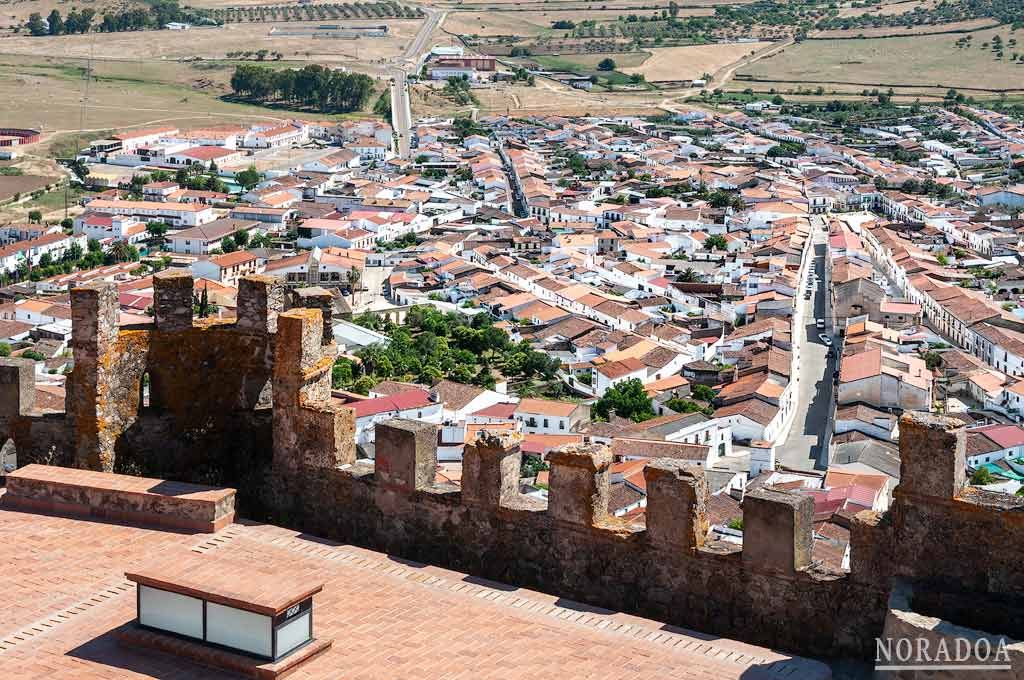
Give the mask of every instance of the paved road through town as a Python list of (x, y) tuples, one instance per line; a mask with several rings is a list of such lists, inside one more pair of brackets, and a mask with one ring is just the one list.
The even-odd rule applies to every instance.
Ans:
[(392, 110), (392, 125), (397, 137), (397, 152), (400, 158), (406, 159), (410, 157), (412, 119), (408, 80), (408, 75), (418, 73), (429, 49), (428, 41), (433, 33), (440, 25), (446, 16), (445, 12), (424, 8), (427, 16), (419, 30), (404, 52), (401, 61), (390, 70), (391, 76), (390, 86)]
[(810, 300), (804, 300), (806, 282), (802, 282), (797, 303), (803, 305), (805, 324), (794, 341), (800, 343), (800, 361), (796, 413), (786, 440), (776, 448), (776, 461), (783, 466), (798, 469), (822, 469), (828, 465), (828, 445), (831, 438), (831, 414), (833, 395), (833, 375), (837, 365), (837, 359), (827, 357), (828, 348), (818, 337), (822, 331), (815, 326), (815, 319), (827, 319), (828, 297), (825, 262), (827, 255), (826, 233), (822, 229), (824, 221), (816, 216), (812, 221), (813, 229), (812, 241), (813, 261), (810, 270), (816, 273), (818, 282)]

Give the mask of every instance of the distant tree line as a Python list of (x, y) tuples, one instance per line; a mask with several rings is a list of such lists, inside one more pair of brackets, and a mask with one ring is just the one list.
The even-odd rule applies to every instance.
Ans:
[(374, 80), (367, 75), (332, 70), (319, 65), (308, 65), (298, 70), (286, 69), (280, 70), (254, 64), (242, 64), (237, 66), (230, 80), (231, 87), (235, 94), (248, 99), (263, 103), (275, 101), (306, 106), (322, 112), (351, 112), (364, 108), (374, 91)]
[(101, 32), (121, 32), (151, 29), (159, 29), (172, 22), (193, 23), (213, 21), (189, 9), (184, 9), (179, 6), (177, 0), (149, 0), (146, 7), (132, 7), (121, 11), (104, 13), (100, 22), (95, 25), (96, 11), (90, 8), (79, 10), (71, 9), (65, 18), (57, 9), (52, 10), (44, 23), (40, 13), (31, 13), (26, 26), (32, 36), (55, 35), (65, 35), (85, 33), (95, 29)]
[(45, 23), (40, 13), (31, 13), (26, 24), (29, 34), (36, 36), (86, 33), (90, 30), (95, 14), (95, 10), (88, 8), (78, 11), (72, 8), (65, 19), (56, 8), (49, 14)]

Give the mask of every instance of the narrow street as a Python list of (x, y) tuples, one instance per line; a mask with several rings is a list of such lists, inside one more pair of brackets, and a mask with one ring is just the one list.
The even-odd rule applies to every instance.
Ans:
[(826, 279), (827, 235), (822, 229), (823, 220), (816, 216), (811, 220), (814, 227), (812, 235), (813, 261), (809, 271), (816, 273), (818, 281), (810, 300), (803, 299), (807, 281), (801, 282), (798, 301), (802, 307), (805, 326), (794, 341), (800, 343), (800, 366), (796, 412), (787, 439), (775, 449), (777, 462), (786, 467), (797, 469), (824, 469), (828, 463), (828, 448), (832, 431), (831, 412), (833, 397), (833, 374), (838, 364), (837, 359), (827, 357), (828, 348), (818, 337), (823, 331), (815, 326), (816, 319), (828, 319), (829, 289)]
[(383, 295), (383, 286), (394, 267), (365, 267), (362, 271), (362, 277), (360, 281), (360, 290), (353, 304), (353, 312), (358, 314), (367, 311), (379, 311), (395, 306)]

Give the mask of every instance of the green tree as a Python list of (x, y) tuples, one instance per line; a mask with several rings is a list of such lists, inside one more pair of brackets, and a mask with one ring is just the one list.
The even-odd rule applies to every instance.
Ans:
[(11, 353), (11, 346), (7, 343), (0, 343), (0, 357), (9, 357)]
[(716, 398), (716, 393), (711, 387), (701, 384), (696, 384), (691, 391), (691, 395), (695, 398), (710, 403)]
[(601, 71), (614, 71), (617, 67), (616, 63), (613, 59), (609, 58), (603, 58), (597, 65), (597, 69)]
[(644, 389), (642, 382), (636, 377), (611, 386), (593, 406), (593, 415), (600, 420), (608, 420), (611, 413), (615, 413), (617, 416), (639, 422), (653, 418), (654, 414), (651, 400)]
[(229, 253), (234, 252), (239, 249), (237, 243), (233, 236), (227, 236), (222, 239), (221, 244), (221, 250), (225, 253)]
[(40, 36), (47, 35), (48, 31), (46, 25), (43, 20), (40, 13), (36, 12), (30, 13), (30, 15), (26, 25), (29, 31), (32, 36)]
[(339, 357), (335, 362), (332, 368), (332, 388), (337, 389), (346, 388), (354, 383), (354, 370), (355, 364), (350, 360), (344, 357)]
[(679, 413), (689, 413), (700, 412), (710, 416), (712, 411), (709, 407), (703, 406), (697, 402), (688, 399), (672, 398), (665, 403), (667, 407)]
[(259, 173), (254, 165), (250, 165), (247, 169), (237, 173), (235, 177), (236, 181), (246, 190), (250, 190), (254, 187), (261, 181), (262, 177), (261, 173)]
[(148, 222), (146, 228), (147, 232), (154, 238), (161, 238), (169, 231), (169, 226), (167, 223), (159, 221)]
[(720, 250), (727, 250), (727, 242), (724, 236), (715, 234), (717, 235), (710, 235), (706, 237), (704, 243), (705, 249), (709, 251)]
[(57, 9), (53, 9), (47, 19), (49, 35), (61, 35), (65, 30), (63, 18)]
[(978, 467), (972, 474), (969, 482), (973, 485), (982, 486), (994, 483), (996, 481), (993, 475), (987, 467)]
[(232, 238), (239, 248), (244, 249), (250, 241), (249, 233), (244, 230), (239, 230), (234, 233)]
[(369, 394), (370, 389), (372, 389), (377, 382), (372, 378), (364, 375), (357, 379), (352, 386), (351, 391), (365, 396)]
[(731, 205), (733, 197), (729, 192), (719, 189), (712, 192), (708, 198), (708, 203), (715, 208), (724, 208)]
[(28, 215), (28, 219), (30, 223), (41, 223), (42, 219), (42, 213), (39, 209), (34, 209), (29, 211)]

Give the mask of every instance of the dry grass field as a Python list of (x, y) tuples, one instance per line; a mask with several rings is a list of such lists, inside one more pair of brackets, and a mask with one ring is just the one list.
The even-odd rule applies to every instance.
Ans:
[(24, 24), (31, 13), (38, 12), (45, 18), (51, 10), (58, 9), (62, 14), (66, 14), (72, 7), (88, 7), (95, 10), (99, 16), (105, 11), (123, 7), (126, 3), (122, 0), (93, 0), (83, 3), (72, 3), (61, 0), (0, 0), (0, 29)]
[(879, 6), (867, 7), (844, 7), (839, 10), (838, 16), (843, 17), (858, 16), (864, 14), (868, 14), (886, 16), (891, 16), (905, 14), (914, 11), (919, 8), (924, 9), (928, 9), (933, 7), (938, 4), (937, 0), (899, 0), (895, 2), (886, 3)]
[[(560, 35), (567, 31), (553, 29), (551, 23), (562, 20), (570, 20), (578, 23), (585, 20), (601, 21), (614, 21), (618, 16), (631, 13), (628, 4), (615, 3), (614, 5), (583, 5), (573, 8), (562, 8), (560, 4), (541, 10), (524, 10), (520, 8), (504, 10), (488, 9), (452, 11), (445, 20), (445, 28), (452, 33), (471, 36), (515, 35), (529, 37), (549, 34)], [(679, 17), (712, 15), (714, 11), (712, 7), (680, 8)]]
[(638, 66), (620, 65), (620, 70), (627, 73), (640, 73), (649, 81), (678, 80), (699, 78), (706, 73), (712, 73), (758, 50), (768, 47), (771, 43), (763, 42), (736, 43), (660, 48), (651, 49), (651, 57)]
[(87, 103), (83, 117), (82, 108), (86, 82), (82, 79), (83, 60), (0, 55), (0, 121), (4, 125), (42, 128), (47, 137), (47, 144), (73, 139), (80, 128), (86, 131), (83, 136), (100, 136), (108, 130), (136, 126), (171, 123), (183, 126), (208, 124), (212, 122), (268, 120), (310, 115), (222, 101), (219, 97), (225, 90), (231, 67), (208, 68), (210, 64), (187, 64), (153, 61), (94, 61), (94, 79), (89, 82)]
[[(847, 40), (810, 40), (787, 47), (779, 53), (738, 69), (737, 75), (749, 74), (765, 80), (786, 81), (802, 81), (785, 86), (791, 87), (821, 84), (831, 90), (831, 83), (854, 83), (841, 89), (856, 91), (873, 86), (892, 86), (899, 91), (899, 85), (913, 85), (943, 89), (951, 87), (963, 89), (978, 88), (1018, 90), (1024, 87), (1024, 63), (1011, 60), (1010, 55), (1014, 48), (1008, 48), (1003, 60), (998, 60), (990, 50), (980, 47), (998, 33), (1005, 42), (1016, 36), (1024, 42), (1024, 31), (1012, 32), (1006, 27), (973, 33), (972, 47), (960, 49), (954, 45), (961, 35), (929, 35), (881, 39)], [(749, 86), (763, 90), (765, 83), (752, 84), (742, 79), (734, 79), (730, 84), (731, 89), (741, 89)]]
[[(271, 29), (288, 30), (314, 27), (319, 24), (302, 22), (235, 24), (214, 28), (194, 28), (186, 32), (162, 30), (103, 34), (97, 33), (43, 37), (7, 34), (0, 38), (0, 54), (14, 54), (69, 57), (175, 59), (186, 58), (223, 59), (228, 52), (263, 49), (282, 53), (287, 60), (312, 60), (320, 63), (331, 62), (362, 61), (372, 65), (375, 61), (399, 55), (415, 34), (421, 22), (416, 20), (387, 20), (390, 34), (384, 38), (340, 39), (316, 39), (306, 36), (270, 35)], [(353, 21), (345, 24), (372, 24), (381, 22)]]
[(454, 111), (450, 102), (436, 95), (441, 85), (419, 84), (413, 88), (412, 106), (417, 116), (435, 115), (471, 114), (473, 108), (477, 108), (480, 115), (509, 113), (514, 116), (541, 114), (581, 115), (589, 114), (652, 115), (660, 113), (659, 103), (665, 96), (661, 92), (644, 92), (588, 93), (539, 77), (534, 87), (522, 85), (505, 84), (492, 88), (476, 88), (472, 91), (481, 103), (478, 107), (467, 107)]
[[(655, 12), (652, 8), (667, 9), (669, 5), (668, 0), (617, 0), (613, 3), (595, 0), (467, 0), (423, 0), (419, 4), (458, 11), (498, 10), (515, 11), (545, 11), (554, 12), (611, 9), (626, 13), (646, 8), (646, 12)], [(749, 4), (755, 0), (688, 0), (678, 3), (685, 9), (707, 7), (712, 8), (717, 5), (732, 4)]]
[(997, 20), (983, 18), (957, 22), (909, 27), (900, 26), (882, 27), (868, 27), (845, 30), (840, 29), (817, 31), (813, 31), (809, 34), (816, 38), (851, 38), (897, 36), (912, 36), (948, 33), (952, 31), (973, 31), (994, 26), (998, 24)]

